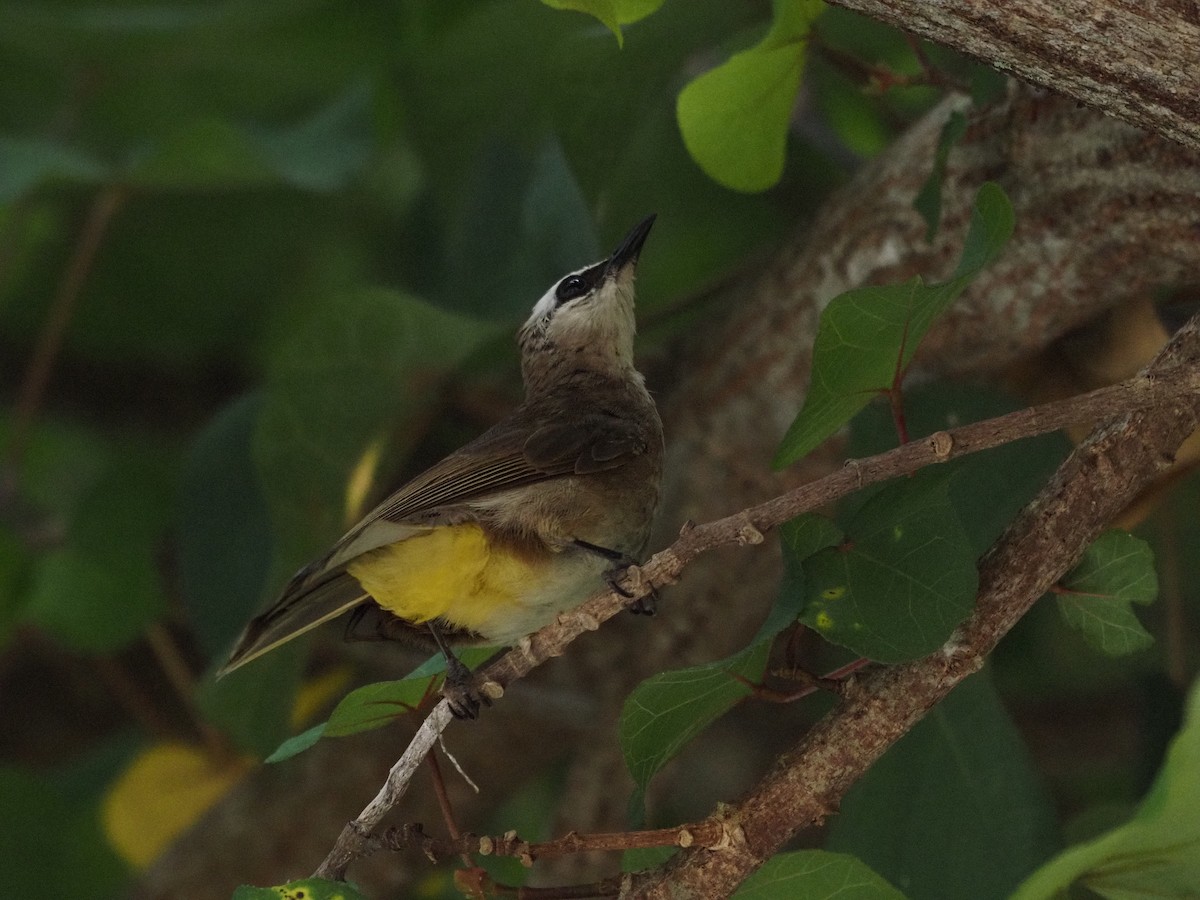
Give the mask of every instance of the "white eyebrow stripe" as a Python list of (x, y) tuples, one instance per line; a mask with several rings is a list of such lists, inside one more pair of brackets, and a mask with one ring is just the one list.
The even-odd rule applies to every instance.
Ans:
[(548, 317), (555, 307), (556, 303), (555, 293), (557, 286), (557, 281), (537, 302), (534, 306), (529, 321), (531, 323), (543, 318)]

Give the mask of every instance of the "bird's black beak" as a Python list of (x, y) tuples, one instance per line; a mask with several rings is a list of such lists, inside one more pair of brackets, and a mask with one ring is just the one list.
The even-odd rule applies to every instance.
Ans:
[(623, 270), (628, 266), (636, 264), (643, 246), (656, 218), (656, 214), (651, 214), (632, 229), (613, 252), (608, 262), (606, 274), (615, 275)]

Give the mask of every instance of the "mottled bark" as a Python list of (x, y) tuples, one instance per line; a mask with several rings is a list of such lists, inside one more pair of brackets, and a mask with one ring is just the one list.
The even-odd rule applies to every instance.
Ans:
[(1200, 68), (1197, 64), (1197, 50), (1200, 46), (1200, 7), (1190, 0), (1058, 0), (1050, 3), (1032, 0), (830, 0), (835, 3), (978, 58), (1029, 83), (1048, 87), (1106, 113), (1200, 151)]

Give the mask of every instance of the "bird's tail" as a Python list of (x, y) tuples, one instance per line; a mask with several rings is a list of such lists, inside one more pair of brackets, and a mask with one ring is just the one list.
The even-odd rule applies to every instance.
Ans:
[(218, 678), (223, 676), (267, 652), (364, 602), (370, 598), (356, 580), (344, 571), (335, 571), (313, 581), (302, 572), (290, 582), (277, 602), (250, 622), (236, 644), (227, 662), (217, 673)]

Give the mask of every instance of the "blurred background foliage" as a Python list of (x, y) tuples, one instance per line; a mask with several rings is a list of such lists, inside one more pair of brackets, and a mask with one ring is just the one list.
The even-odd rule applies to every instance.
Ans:
[[(346, 675), (301, 687), (305, 649), (291, 647), (216, 685), (208, 675), (248, 617), (290, 572), (339, 533), (357, 507), (498, 419), (520, 395), (512, 331), (555, 277), (597, 257), (646, 212), (660, 214), (639, 286), (642, 350), (652, 369), (675, 337), (707, 315), (713, 287), (745, 270), (797, 227), (837, 184), (939, 98), (911, 45), (897, 33), (835, 9), (822, 12), (810, 45), (803, 35), (818, 6), (795, 3), (804, 21), (787, 23), (765, 2), (672, 0), (616, 37), (596, 19), (531, 0), (307, 0), (118, 2), (29, 0), (0, 6), (0, 713), (0, 802), (9, 815), (0, 835), (0, 881), (14, 897), (114, 896), (171, 835), (307, 718), (303, 713), (346, 687)], [(721, 148), (683, 134), (697, 77), (733, 56), (790, 43), (799, 96), (768, 104), (780, 120), (763, 125), (765, 162), (736, 190), (720, 182)], [(1019, 652), (1000, 677), (1013, 691), (1081, 692), (1101, 676), (1075, 637), (1044, 637), (1031, 626), (1013, 642), (1065, 641), (1029, 658), (1056, 665), (1023, 679)], [(1153, 767), (1162, 738), (1120, 759), (1130, 785), (1103, 798), (1128, 803)], [(1164, 667), (1153, 652), (1102, 677), (1126, 693), (1143, 691)], [(986, 87), (988, 74), (932, 47), (924, 50), (941, 68)], [(186, 802), (170, 792), (183, 781), (195, 789)]]

